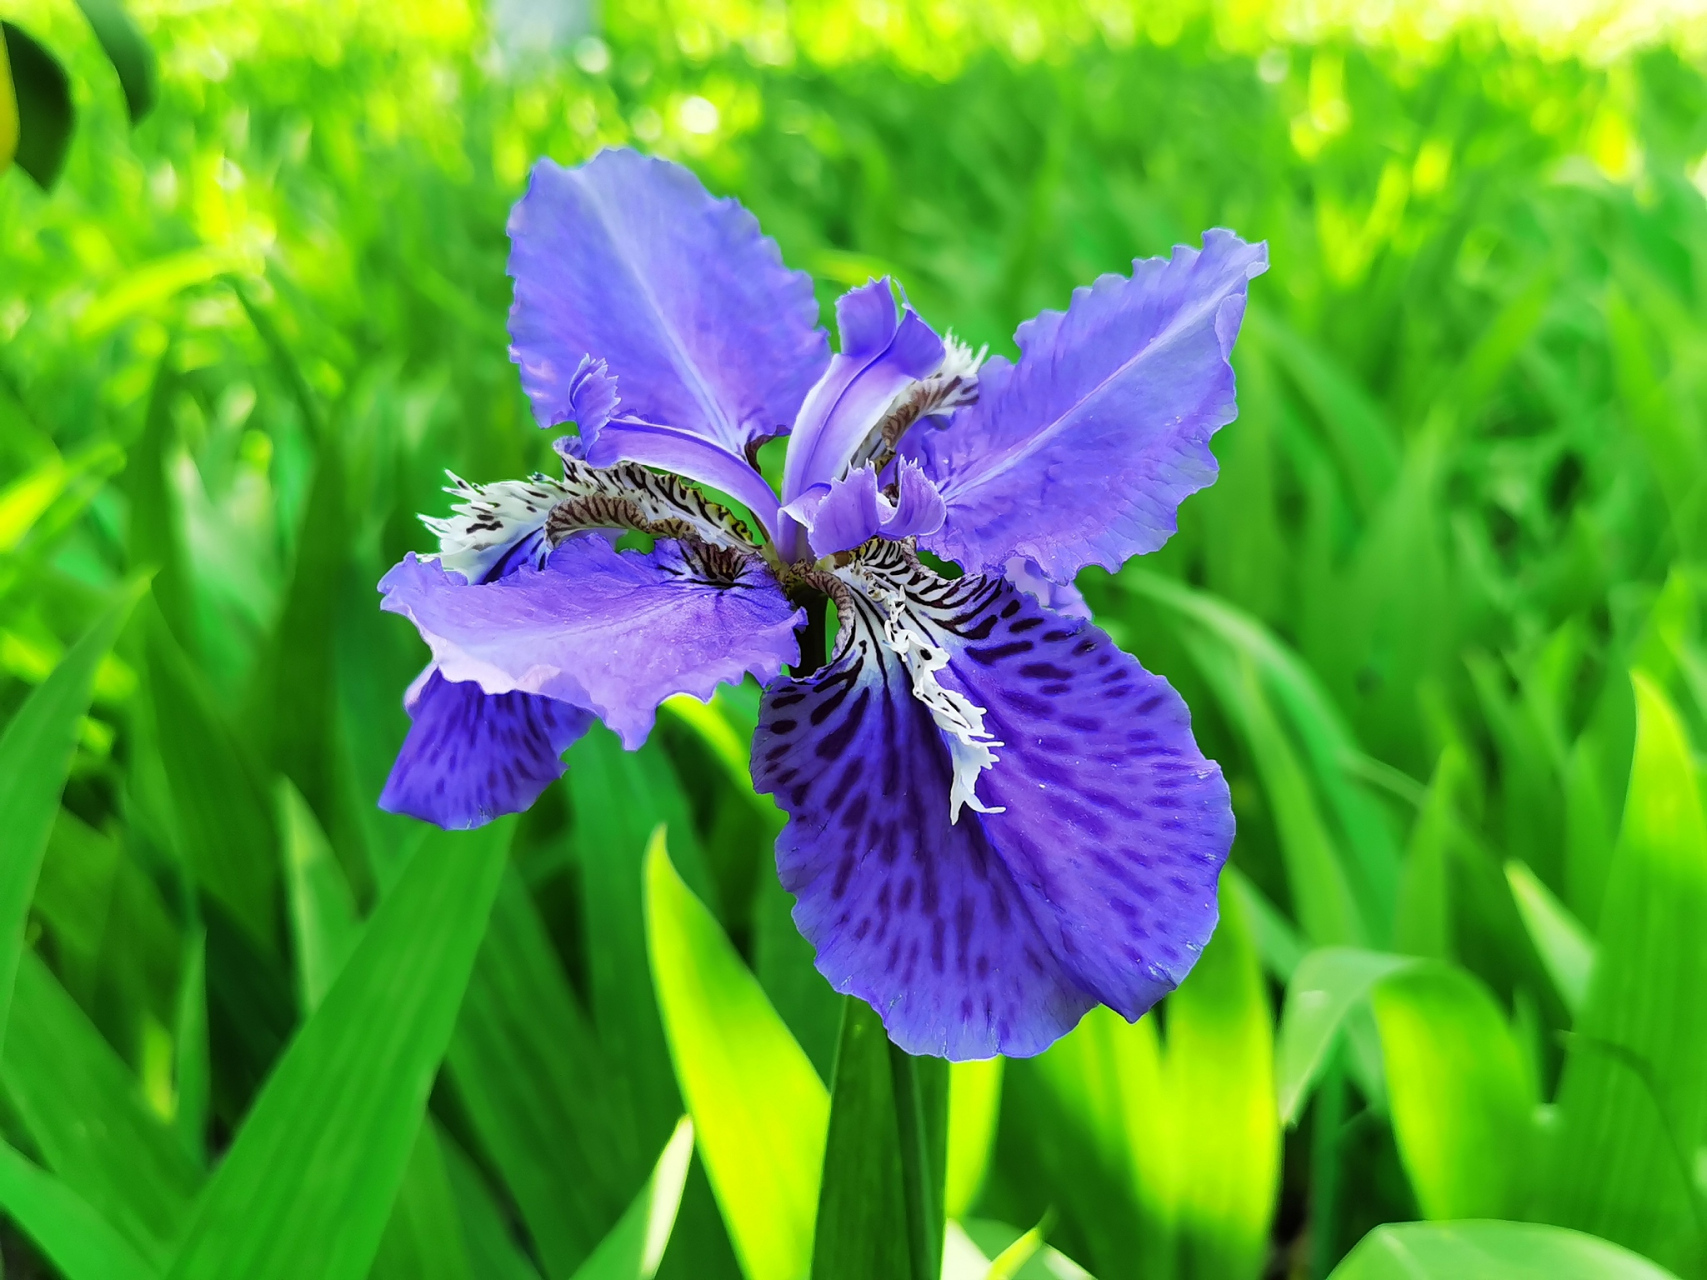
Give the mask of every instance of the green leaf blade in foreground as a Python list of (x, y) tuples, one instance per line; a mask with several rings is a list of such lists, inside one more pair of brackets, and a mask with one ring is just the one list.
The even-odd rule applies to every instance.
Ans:
[(8, 1146), (0, 1142), (0, 1207), (68, 1280), (154, 1280), (156, 1273), (109, 1224), (72, 1190)]
[(1505, 868), (1507, 880), (1522, 920), (1540, 959), (1561, 999), (1574, 1017), (1579, 1016), (1586, 1001), (1595, 955), (1595, 941), (1570, 912), (1522, 862), (1509, 861)]
[(745, 1274), (751, 1280), (803, 1280), (811, 1265), (814, 1220), (829, 1117), (829, 1096), (821, 1080), (706, 906), (690, 891), (670, 861), (661, 828), (653, 835), (646, 862), (648, 944), (657, 998), (680, 1088), (695, 1126), (700, 1153)]
[(1707, 1138), (1707, 885), (1707, 828), (1692, 750), (1678, 715), (1659, 687), (1640, 673), (1634, 677), (1637, 713), (1636, 739), (1623, 825), (1609, 873), (1600, 920), (1598, 956), (1559, 1087), (1557, 1144), (1543, 1165), (1551, 1175), (1537, 1216), (1617, 1241), (1683, 1271), (1707, 1252), (1696, 1153)]
[(907, 1277), (911, 1268), (900, 1137), (889, 1043), (878, 1015), (863, 1001), (844, 996), (844, 1015), (831, 1090), (831, 1105), (812, 1259), (812, 1280), (859, 1280), (873, 1276)]
[(1395, 973), (1376, 985), (1372, 998), (1383, 1051), (1394, 1131), (1401, 1157), (1425, 1217), (1446, 1220), (1515, 1215), (1522, 1206), (1533, 1161), (1529, 1146), (1532, 1116), (1536, 1102), (1518, 1045), (1491, 994), (1470, 974), (1442, 965), (1431, 964)]
[(1370, 1232), (1331, 1274), (1330, 1280), (1604, 1280), (1676, 1280), (1672, 1274), (1644, 1258), (1601, 1239), (1566, 1229), (1530, 1223), (1471, 1220), (1446, 1223), (1408, 1223), (1383, 1225)]
[(19, 969), (13, 1013), (0, 1062), (0, 1078), (13, 1110), (44, 1160), (61, 1182), (151, 1262), (164, 1262), (182, 1227), (203, 1179), (191, 1156), (162, 1119), (145, 1104), (140, 1082), (34, 951), (27, 952)]
[(505, 861), (509, 824), (497, 824), (474, 833), (432, 833), (376, 911), (330, 991), (283, 1056), (198, 1204), (170, 1274), (171, 1280), (266, 1280), (313, 1276), (318, 1280), (361, 1280), (371, 1265), (420, 1125), (431, 1084), (448, 1041)]
[(13, 984), (23, 946), (26, 917), (71, 763), (80, 721), (89, 708), (96, 670), (135, 603), (139, 588), (132, 587), (85, 633), (11, 719), (0, 737), (0, 876), (0, 1036), (4, 1031)]
[(1244, 909), (1234, 888), (1224, 880), (1220, 892), (1221, 923), (1190, 973), (1166, 1004), (1166, 1098), (1159, 1103), (1172, 1109), (1170, 1168), (1177, 1256), (1182, 1276), (1212, 1276), (1219, 1280), (1253, 1280), (1262, 1274), (1270, 1249), (1270, 1227), (1280, 1188), (1282, 1135), (1275, 1105), (1273, 1024), (1261, 964)]
[(660, 1155), (652, 1173), (621, 1219), (574, 1275), (573, 1280), (651, 1280), (660, 1265), (674, 1225), (693, 1154), (693, 1127), (691, 1119), (684, 1116)]
[(1276, 1059), (1276, 1082), (1281, 1120), (1288, 1125), (1294, 1122), (1348, 1014), (1379, 980), (1418, 961), (1413, 958), (1352, 948), (1332, 947), (1309, 952), (1299, 963), (1288, 986), (1279, 1031)]

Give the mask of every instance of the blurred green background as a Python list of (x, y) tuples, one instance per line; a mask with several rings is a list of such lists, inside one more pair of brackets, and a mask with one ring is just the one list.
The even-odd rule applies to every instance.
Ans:
[[(1379, 1223), (1503, 1219), (1568, 1227), (1618, 1242), (1684, 1278), (1707, 1277), (1707, 847), (1696, 744), (1706, 742), (1707, 74), (1688, 25), (1617, 7), (1574, 28), (1556, 16), (1171, 3), (633, 3), (532, 46), (476, 4), (154, 0), (131, 11), (159, 63), (159, 105), (137, 127), (87, 21), (61, 0), (4, 6), (67, 69), (78, 120), (64, 174), (46, 195), (15, 168), (0, 177), (0, 977), (17, 969), (0, 1066), (0, 1254), (8, 1276), (559, 1279), (669, 1277), (879, 1276), (888, 1191), (827, 1176), (837, 1247), (811, 1250), (841, 1005), (812, 970), (769, 859), (779, 815), (744, 780), (755, 689), (673, 709), (639, 754), (595, 730), (533, 811), (473, 836), (434, 835), (373, 805), (406, 724), (399, 697), (426, 655), (406, 623), (379, 613), (373, 584), (445, 508), (442, 470), (491, 481), (550, 464), (507, 355), (504, 220), (532, 161), (627, 143), (677, 158), (749, 206), (826, 302), (869, 275), (893, 271), (931, 322), (1010, 355), (1014, 324), (1094, 279), (1222, 224), (1272, 244), (1236, 353), (1241, 416), (1216, 438), (1221, 480), (1185, 504), (1175, 540), (1118, 575), (1082, 575), (1101, 626), (1186, 693), (1200, 740), (1229, 776), (1239, 823), (1220, 932), (1188, 984), (1134, 1028), (1101, 1011), (1041, 1059), (954, 1070), (947, 1149), (950, 1274), (966, 1277), (1040, 1220), (1051, 1244), (1017, 1274), (1195, 1280), (1324, 1276)], [(1344, 1264), (1345, 1277), (1659, 1275), (1578, 1235), (1487, 1226), (1385, 1229)], [(698, 1128), (658, 1164), (686, 1100)], [(680, 880), (646, 842), (661, 821)]]

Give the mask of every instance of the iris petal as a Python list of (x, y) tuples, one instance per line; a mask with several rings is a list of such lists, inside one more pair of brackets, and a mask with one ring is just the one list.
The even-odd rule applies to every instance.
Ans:
[(1267, 245), (1249, 245), (1228, 231), (1209, 231), (1201, 252), (1181, 246), (1172, 258), (1136, 261), (1131, 278), (1110, 275), (1076, 291), (1068, 312), (1047, 311), (1021, 325), (1015, 336), (1023, 355), (1016, 366), (994, 357), (981, 370), (979, 399), (941, 431), (909, 433), (902, 450), (917, 458), (942, 492), (948, 508), (944, 527), (921, 544), (973, 572), (999, 568), (1016, 555), (1028, 558), (1052, 581), (1066, 584), (1087, 563), (1115, 570), (1128, 558), (1160, 547), (1175, 530), (1178, 503), (1213, 480), (1217, 469), (1208, 438), (1235, 416), (1234, 379), (1228, 357), (1243, 316), (1248, 280), (1267, 268)]
[[(511, 350), (542, 427), (569, 421), (579, 408), (595, 421), (580, 424), (590, 443), (599, 433), (596, 417), (609, 415), (619, 395), (622, 414), (692, 433), (737, 459), (754, 439), (785, 431), (825, 363), (827, 349), (809, 276), (786, 268), (775, 245), (736, 201), (714, 199), (689, 170), (626, 150), (606, 150), (574, 170), (541, 160), (510, 219), (510, 274), (515, 278)], [(592, 379), (588, 357), (606, 364)]]
[[(898, 316), (889, 280), (876, 280), (844, 295), (836, 304), (842, 347), (807, 396), (796, 421), (784, 467), (782, 487), (783, 503), (791, 503), (813, 487), (839, 479), (857, 450), (900, 392), (917, 380), (928, 376), (942, 364), (946, 348), (941, 340), (909, 306)], [(786, 522), (778, 537), (786, 559), (800, 552), (789, 540), (792, 528)]]
[(470, 586), (461, 576), (409, 554), (380, 584), (384, 608), (412, 618), (449, 681), (476, 681), (487, 693), (539, 693), (593, 711), (633, 749), (645, 740), (660, 702), (678, 692), (707, 699), (720, 681), (738, 682), (749, 672), (763, 682), (799, 658), (794, 629), (803, 619), (759, 560), (662, 539), (651, 553), (617, 550), (597, 536), (571, 536), (553, 551), (542, 570), (526, 566), (500, 581)]
[[(1087, 622), (1055, 614), (1001, 576), (940, 579), (890, 543), (840, 572), (853, 590), (843, 609), (845, 628), (834, 661), (810, 679), (780, 682), (767, 693), (754, 748), (754, 778), (791, 816), (778, 845), (779, 872), (799, 901), (795, 915), (833, 986), (871, 1001), (902, 1048), (957, 1057), (1038, 1053), (1098, 1000), (1135, 1019), (1183, 978), (1215, 927), (1215, 884), (1231, 843), (1234, 822), (1221, 772), (1196, 749), (1182, 700)], [(917, 677), (883, 640), (897, 607), (948, 656), (933, 679), (979, 712), (981, 729), (997, 758), (975, 774), (982, 811), (951, 812), (957, 777), (950, 736), (913, 691)]]
[(808, 530), (812, 553), (820, 557), (851, 549), (877, 536), (898, 539), (931, 533), (940, 528), (944, 517), (944, 504), (938, 492), (916, 464), (903, 458), (895, 470), (896, 497), (893, 503), (880, 491), (875, 467), (868, 465), (855, 469), (842, 479), (813, 487), (786, 508), (788, 514)]
[(791, 819), (777, 842), (777, 867), (784, 887), (798, 898), (794, 921), (816, 950), (817, 967), (836, 990), (863, 998), (881, 1014), (890, 1037), (907, 1052), (963, 1059), (1036, 1054), (1071, 1028), (1094, 1002), (1055, 959), (1012, 877), (976, 821), (949, 822), (952, 764), (941, 734), (926, 708), (912, 696), (910, 676), (868, 620), (851, 627), (836, 660), (804, 680), (781, 680), (767, 689), (752, 753), (756, 788), (773, 794)]
[(557, 700), (523, 693), (485, 694), (476, 683), (452, 683), (433, 668), (409, 705), (412, 724), (379, 799), (380, 808), (429, 821), (447, 829), (467, 829), (528, 808), (565, 769), (561, 754), (585, 733), (592, 720), (591, 713)]

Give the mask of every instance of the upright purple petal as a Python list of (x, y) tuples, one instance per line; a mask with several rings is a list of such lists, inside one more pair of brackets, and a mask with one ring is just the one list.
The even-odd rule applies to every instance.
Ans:
[[(908, 306), (899, 316), (887, 277), (851, 291), (837, 301), (837, 315), (842, 347), (807, 396), (796, 421), (784, 467), (782, 490), (784, 503), (792, 502), (813, 486), (839, 479), (855, 453), (901, 391), (941, 366), (946, 347), (928, 325)], [(798, 552), (784, 546), (784, 557)]]
[(876, 535), (897, 540), (934, 532), (942, 525), (945, 510), (942, 498), (917, 465), (908, 459), (901, 459), (895, 470), (896, 497), (893, 502), (880, 490), (876, 469), (868, 464), (831, 483), (814, 486), (786, 508), (788, 514), (808, 530), (812, 554), (821, 557), (857, 547)]
[(650, 733), (658, 704), (678, 692), (707, 699), (720, 681), (739, 682), (747, 672), (766, 682), (799, 657), (794, 629), (803, 619), (761, 561), (725, 551), (660, 540), (653, 552), (619, 551), (599, 537), (573, 536), (554, 549), (542, 570), (526, 566), (500, 581), (477, 585), (411, 554), (382, 580), (383, 608), (414, 620), (448, 681), (476, 681), (486, 693), (524, 692), (544, 695), (593, 711), (633, 749)]
[[(515, 299), (511, 314), (512, 354), (542, 427), (574, 418), (585, 357), (606, 362), (625, 415), (694, 433), (738, 458), (754, 439), (785, 431), (825, 363), (826, 347), (809, 276), (786, 269), (774, 242), (762, 235), (755, 219), (733, 199), (714, 200), (689, 170), (628, 150), (606, 150), (574, 170), (541, 160), (509, 221)], [(581, 424), (589, 443), (599, 433)]]
[(1115, 571), (1128, 557), (1160, 548), (1176, 527), (1177, 506), (1186, 496), (1213, 481), (1217, 469), (1208, 438), (1236, 415), (1230, 351), (1243, 317), (1248, 281), (1267, 268), (1267, 245), (1246, 243), (1228, 231), (1211, 230), (1201, 252), (1181, 245), (1171, 259), (1136, 260), (1132, 278), (1110, 275), (1076, 291), (1067, 313), (1045, 311), (1016, 331), (1022, 357), (1016, 366), (993, 358), (980, 373), (980, 399), (939, 432), (911, 432), (902, 449), (918, 458), (944, 495), (949, 512), (943, 528), (921, 544), (973, 572), (999, 568), (1016, 555), (1028, 558), (1052, 581), (1066, 583), (1088, 563)]
[[(794, 915), (832, 985), (872, 1002), (901, 1047), (958, 1058), (1038, 1053), (1098, 1000), (1135, 1019), (1183, 978), (1215, 927), (1217, 879), (1233, 837), (1232, 815), (1220, 770), (1197, 751), (1182, 700), (1086, 621), (1059, 617), (1001, 576), (972, 576), (946, 582), (888, 546), (839, 571), (850, 587), (841, 646), (831, 664), (807, 680), (779, 682), (766, 695), (754, 748), (754, 777), (791, 816), (777, 847), (784, 884), (800, 898)], [(955, 815), (954, 796), (970, 783), (977, 792)]]
[(590, 712), (553, 699), (517, 692), (489, 695), (473, 682), (453, 683), (432, 667), (407, 703), (413, 722), (379, 799), (381, 809), (418, 818), (451, 830), (478, 827), (497, 817), (524, 810), (566, 769), (561, 754), (585, 733), (593, 718)]
[(1035, 1055), (1071, 1028), (1094, 1002), (1054, 957), (1016, 883), (976, 821), (949, 822), (950, 757), (931, 715), (912, 695), (907, 671), (877, 638), (881, 624), (869, 618), (852, 630), (833, 662), (804, 680), (781, 680), (766, 691), (753, 748), (753, 781), (791, 816), (777, 843), (777, 868), (784, 887), (797, 897), (794, 921), (816, 950), (816, 965), (835, 990), (865, 999), (880, 1014), (891, 1038), (907, 1052), (963, 1059)]

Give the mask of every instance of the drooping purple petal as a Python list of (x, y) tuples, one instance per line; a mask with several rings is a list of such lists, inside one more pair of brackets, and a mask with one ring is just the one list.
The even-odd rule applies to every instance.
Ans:
[(902, 449), (920, 460), (947, 500), (945, 526), (921, 544), (973, 572), (999, 568), (1018, 555), (1031, 559), (1050, 580), (1065, 583), (1090, 562), (1114, 571), (1128, 558), (1160, 547), (1176, 528), (1177, 506), (1186, 496), (1213, 481), (1217, 469), (1208, 438), (1235, 416), (1234, 379), (1228, 356), (1243, 316), (1248, 281), (1267, 268), (1266, 244), (1248, 244), (1226, 230), (1206, 232), (1202, 252), (1181, 245), (1170, 259), (1136, 260), (1132, 278), (1110, 275), (1076, 291), (1067, 313), (1044, 311), (1015, 333), (1022, 354), (1017, 366), (994, 358), (981, 370), (979, 402), (961, 411), (944, 431), (910, 433)]
[(585, 733), (593, 718), (590, 712), (550, 698), (516, 692), (488, 695), (472, 682), (453, 683), (431, 666), (405, 700), (413, 721), (379, 799), (379, 807), (453, 829), (469, 829), (527, 808), (566, 769), (561, 754)]
[(1015, 557), (1008, 560), (1005, 567), (1005, 575), (1018, 587), (1034, 596), (1044, 605), (1063, 616), (1088, 619), (1093, 615), (1081, 592), (1071, 583), (1055, 583), (1045, 576), (1035, 562), (1023, 557)]
[(945, 508), (941, 497), (919, 467), (909, 459), (901, 459), (895, 470), (896, 499), (893, 503), (880, 489), (876, 469), (869, 464), (851, 471), (845, 478), (814, 486), (785, 509), (789, 515), (807, 529), (813, 554), (820, 557), (855, 548), (875, 536), (897, 539), (934, 532), (942, 525)]
[(1002, 577), (957, 591), (958, 611), (947, 601), (931, 607), (948, 635), (949, 662), (937, 679), (985, 710), (983, 727), (998, 743), (996, 764), (979, 775), (978, 797), (994, 811), (977, 816), (1019, 887), (1052, 950), (1082, 987), (1129, 1019), (1135, 1019), (1186, 977), (1217, 921), (1216, 884), (1235, 832), (1228, 790), (1217, 765), (1203, 757), (1194, 740), (1185, 703), (1163, 678), (1149, 673), (1089, 621), (1056, 615)]
[[(1036, 1053), (1070, 1027), (1088, 1002), (1101, 1001), (1134, 1019), (1185, 977), (1215, 926), (1217, 880), (1234, 832), (1227, 790), (1217, 767), (1198, 752), (1179, 696), (1087, 622), (1057, 616), (1002, 576), (940, 579), (891, 543), (837, 572), (851, 588), (843, 643), (832, 664), (808, 680), (778, 683), (767, 695), (754, 748), (754, 778), (791, 816), (777, 849), (785, 884), (800, 897), (795, 916), (832, 985), (871, 1001), (903, 1048), (958, 1057)], [(969, 786), (977, 793), (954, 817), (954, 794)]]
[[(899, 316), (887, 277), (851, 291), (838, 300), (837, 311), (842, 348), (807, 395), (797, 418), (784, 466), (782, 489), (784, 503), (793, 501), (815, 485), (835, 481), (901, 390), (930, 374), (942, 364), (945, 349), (941, 340), (909, 306)], [(782, 547), (785, 558), (792, 554), (788, 546)]]
[(766, 691), (752, 751), (756, 789), (773, 794), (790, 819), (777, 842), (777, 867), (784, 887), (797, 896), (794, 921), (816, 950), (816, 965), (836, 990), (863, 998), (881, 1015), (891, 1038), (907, 1052), (963, 1059), (1036, 1054), (1072, 1027), (1095, 1001), (1077, 985), (1052, 954), (1017, 886), (976, 820), (948, 821), (952, 766), (941, 734), (924, 706), (913, 697), (907, 670), (880, 642), (881, 625), (866, 605), (833, 662), (804, 680), (780, 680)]
[[(606, 362), (625, 415), (687, 431), (738, 457), (752, 440), (786, 430), (824, 365), (827, 351), (809, 276), (786, 269), (774, 242), (762, 235), (755, 219), (733, 199), (714, 199), (688, 169), (626, 150), (606, 150), (573, 170), (542, 160), (511, 216), (509, 273), (515, 278), (511, 350), (542, 427), (572, 419), (585, 357)], [(582, 434), (592, 441), (600, 432), (582, 422)]]
[(794, 628), (802, 619), (761, 560), (662, 539), (652, 552), (618, 551), (600, 537), (572, 536), (552, 552), (543, 569), (525, 567), (500, 581), (470, 586), (461, 576), (409, 555), (382, 580), (383, 608), (414, 620), (448, 681), (476, 681), (488, 694), (515, 691), (545, 695), (593, 711), (633, 749), (646, 739), (661, 701), (679, 692), (707, 699), (720, 681), (739, 682), (747, 672), (766, 682), (799, 657)]

